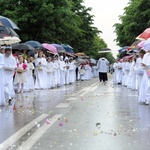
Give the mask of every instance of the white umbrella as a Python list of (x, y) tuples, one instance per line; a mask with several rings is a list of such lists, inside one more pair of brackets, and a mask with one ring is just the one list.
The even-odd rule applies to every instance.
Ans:
[(10, 45), (18, 43), (21, 41), (18, 37), (12, 36), (14, 37), (6, 37), (0, 38), (0, 45), (6, 45), (4, 44)]
[(150, 50), (150, 38), (146, 40), (144, 44), (143, 49), (146, 51)]

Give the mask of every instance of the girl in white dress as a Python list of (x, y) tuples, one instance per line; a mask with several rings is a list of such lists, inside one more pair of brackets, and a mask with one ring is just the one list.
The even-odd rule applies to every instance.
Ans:
[(144, 58), (145, 52), (144, 50), (141, 50), (138, 55), (139, 55), (139, 59), (138, 57), (136, 63), (136, 68), (137, 82), (137, 86), (138, 94), (139, 96), (139, 92), (141, 85), (142, 77), (143, 79), (144, 70), (142, 66), (143, 56)]
[(43, 52), (41, 51), (39, 51), (38, 56), (38, 57), (35, 62), (36, 76), (35, 88), (38, 89), (46, 89), (47, 87), (47, 79), (46, 81), (47, 77), (46, 67), (47, 63), (46, 60), (43, 56)]
[(35, 90), (34, 89), (34, 82), (33, 73), (34, 67), (33, 63), (32, 63), (30, 58), (27, 58), (27, 72), (26, 73), (27, 81), (25, 85), (25, 88), (23, 88), (27, 91)]
[(114, 76), (113, 80), (114, 84), (121, 84), (122, 80), (122, 62), (121, 64), (118, 60), (114, 63), (113, 67), (115, 71), (114, 72)]
[(76, 67), (74, 63), (73, 58), (70, 58), (69, 63), (70, 61), (69, 68), (69, 82), (70, 84), (74, 83), (76, 79), (75, 78), (75, 71)]
[(1, 76), (0, 85), (0, 106), (2, 106), (6, 104), (5, 100), (4, 89), (4, 82), (5, 78), (4, 73), (4, 58), (3, 54), (0, 53), (0, 78)]
[[(14, 82), (17, 84), (17, 93), (22, 93), (23, 91), (24, 85), (26, 82), (26, 72), (27, 66), (24, 62), (23, 64), (23, 57), (21, 56), (18, 58), (19, 62), (17, 65), (16, 73)], [(21, 86), (21, 90), (20, 88)]]
[(49, 57), (47, 61), (46, 72), (47, 70), (47, 84), (48, 88), (54, 88), (54, 63), (53, 63), (51, 58)]
[(67, 57), (65, 60), (65, 84), (68, 85), (69, 83), (69, 66), (70, 68), (69, 63), (69, 59)]

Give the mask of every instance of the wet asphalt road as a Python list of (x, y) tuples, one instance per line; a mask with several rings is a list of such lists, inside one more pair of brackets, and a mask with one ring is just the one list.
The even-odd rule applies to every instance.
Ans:
[(112, 83), (112, 76), (106, 85), (98, 82), (98, 79), (93, 79), (89, 81), (82, 82), (80, 81), (73, 85), (65, 86), (58, 89), (31, 92), (17, 95), (13, 105), (9, 107), (0, 107), (0, 123), (1, 124), (0, 131), (0, 150), (8, 149), (21, 150), (29, 150), (27, 149), (36, 150), (88, 150), (150, 150), (150, 106), (146, 106), (137, 104), (137, 93), (119, 85), (115, 86)]

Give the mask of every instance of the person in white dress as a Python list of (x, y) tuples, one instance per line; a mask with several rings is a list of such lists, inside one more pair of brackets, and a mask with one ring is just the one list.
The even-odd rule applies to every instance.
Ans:
[[(18, 84), (17, 85), (17, 93), (23, 93), (24, 85), (26, 82), (26, 72), (27, 66), (24, 62), (23, 64), (23, 56), (21, 56), (18, 58), (19, 62), (17, 65), (15, 78), (14, 83)], [(21, 90), (20, 88), (21, 86)]]
[(59, 60), (60, 66), (60, 86), (66, 85), (65, 84), (65, 66), (66, 66), (64, 61), (63, 60), (63, 56), (60, 56), (60, 62)]
[(136, 64), (136, 68), (137, 82), (137, 86), (138, 94), (139, 96), (139, 91), (141, 86), (141, 82), (143, 77), (144, 72), (144, 68), (142, 67), (142, 63), (144, 55), (145, 55), (145, 51), (143, 50), (142, 50), (138, 53), (139, 57), (140, 58), (137, 58)]
[(117, 60), (116, 61), (113, 66), (114, 70), (114, 74), (113, 81), (114, 84), (121, 84), (122, 82), (122, 63)]
[(35, 62), (36, 75), (35, 88), (38, 89), (46, 89), (47, 87), (47, 83), (45, 82), (47, 82), (46, 78), (47, 80), (46, 64), (47, 65), (46, 59), (43, 57), (43, 53), (44, 52), (40, 51), (39, 50), (38, 57)]
[(70, 68), (69, 63), (69, 59), (67, 58), (65, 58), (65, 84), (68, 85), (69, 83), (69, 78), (70, 80), (69, 73), (69, 66)]
[(54, 88), (54, 62), (53, 64), (52, 59), (50, 56), (47, 60), (47, 64), (46, 68), (47, 74), (47, 83), (48, 85), (47, 84), (48, 88)]
[(137, 90), (137, 86), (135, 85), (137, 85), (136, 76), (136, 70), (135, 72), (136, 68), (136, 57), (135, 56), (132, 58), (130, 70), (128, 78), (128, 83), (127, 87), (133, 90)]
[(126, 86), (128, 85), (128, 78), (131, 66), (130, 59), (127, 58), (125, 61), (124, 68), (124, 81), (125, 81), (123, 85)]
[(58, 59), (58, 54), (57, 54), (53, 57), (55, 58), (54, 61), (54, 73), (55, 83), (55, 87), (59, 87), (60, 85), (60, 63)]
[(149, 105), (150, 99), (150, 50), (147, 50), (147, 52), (144, 56), (142, 62), (142, 64), (141, 64), (144, 69), (144, 73), (141, 84), (139, 93), (139, 97), (138, 102), (144, 104)]
[(97, 68), (96, 64), (93, 64), (92, 67), (92, 73), (94, 78), (96, 78), (98, 74), (97, 73)]
[(34, 82), (33, 74), (34, 66), (31, 59), (29, 58), (27, 58), (27, 65), (26, 78), (27, 78), (24, 89), (26, 90), (24, 91), (31, 91), (35, 89)]
[(99, 73), (99, 78), (100, 82), (104, 81), (103, 82), (105, 85), (106, 81), (108, 81), (108, 79), (107, 75), (109, 68), (108, 70), (109, 66), (109, 61), (105, 58), (103, 57), (99, 59), (97, 65), (97, 66)]
[(4, 73), (4, 56), (5, 55), (1, 54), (1, 48), (0, 50), (0, 79), (1, 77), (0, 84), (0, 106), (2, 106), (6, 105), (5, 97), (4, 90), (4, 82), (5, 78)]
[(75, 76), (75, 71), (76, 67), (74, 63), (73, 58), (70, 58), (69, 61), (69, 83), (72, 84), (74, 83), (76, 79)]
[(12, 49), (11, 47), (7, 47), (5, 48), (4, 63), (4, 77), (5, 75), (4, 89), (6, 96), (6, 97), (9, 101), (8, 100), (9, 104), (11, 104), (12, 98), (16, 97), (15, 96), (15, 94), (13, 84), (13, 78), (15, 71), (15, 70), (17, 66), (16, 61), (12, 54)]

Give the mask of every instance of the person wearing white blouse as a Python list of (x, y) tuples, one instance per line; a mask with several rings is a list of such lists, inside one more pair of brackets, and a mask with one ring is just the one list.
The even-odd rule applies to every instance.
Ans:
[(44, 52), (40, 51), (39, 50), (38, 57), (35, 62), (36, 74), (35, 89), (46, 89), (47, 87), (47, 79), (46, 81), (47, 77), (46, 79), (47, 75), (46, 68), (47, 63), (45, 58), (43, 57), (43, 53)]

